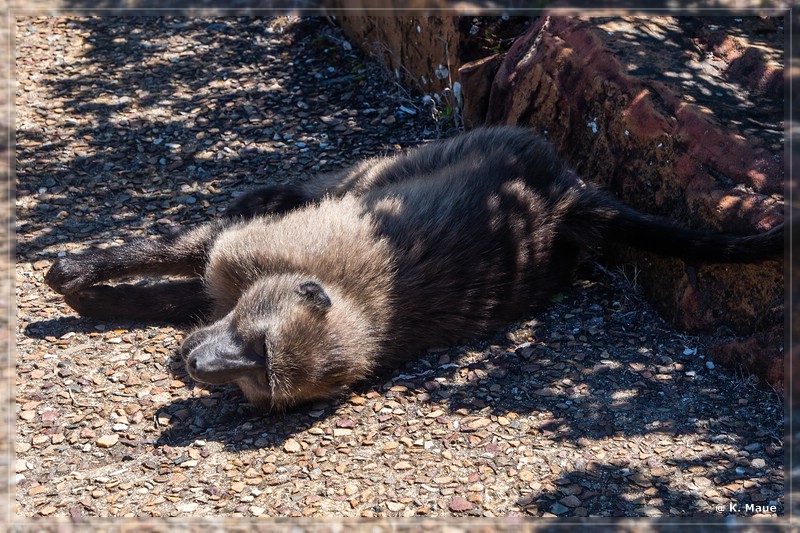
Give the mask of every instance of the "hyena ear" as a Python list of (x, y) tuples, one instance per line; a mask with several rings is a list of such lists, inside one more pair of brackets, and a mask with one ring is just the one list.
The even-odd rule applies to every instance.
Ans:
[(322, 286), (317, 281), (309, 280), (301, 283), (297, 286), (296, 291), (299, 294), (310, 304), (315, 308), (319, 310), (325, 310), (331, 307), (332, 303), (329, 297)]

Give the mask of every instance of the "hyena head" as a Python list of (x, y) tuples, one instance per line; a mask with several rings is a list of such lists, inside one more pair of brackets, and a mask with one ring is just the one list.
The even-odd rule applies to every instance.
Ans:
[(372, 367), (371, 352), (362, 350), (357, 337), (363, 336), (356, 313), (345, 298), (313, 279), (297, 275), (275, 275), (259, 279), (242, 294), (234, 308), (220, 319), (195, 331), (186, 338), (181, 349), (189, 375), (197, 381), (217, 385), (232, 383), (238, 384), (250, 403), (265, 408), (282, 408), (304, 401), (335, 396), (345, 391), (349, 385), (366, 377)]

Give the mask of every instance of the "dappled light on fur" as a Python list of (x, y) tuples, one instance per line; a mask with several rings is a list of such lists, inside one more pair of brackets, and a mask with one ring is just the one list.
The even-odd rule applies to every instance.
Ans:
[(253, 404), (281, 409), (297, 402), (334, 397), (354, 384), (413, 359), (426, 348), (485, 336), (532, 310), (545, 306), (556, 292), (568, 286), (586, 251), (609, 240), (692, 261), (755, 261), (780, 255), (784, 246), (782, 225), (760, 235), (742, 237), (678, 228), (661, 219), (639, 213), (577, 177), (560, 162), (549, 145), (523, 128), (504, 127), (481, 129), (399, 155), (362, 162), (351, 169), (296, 186), (262, 187), (237, 199), (224, 219), (185, 230), (158, 240), (139, 240), (126, 245), (58, 259), (45, 278), (79, 312), (90, 315), (146, 316), (142, 300), (179, 294), (159, 283), (136, 288), (137, 299), (117, 301), (120, 294), (114, 286), (99, 290), (97, 283), (132, 274), (172, 274), (194, 279), (189, 286), (203, 289), (184, 296), (176, 314), (200, 308), (211, 320), (185, 340), (188, 374), (212, 384), (236, 383)]

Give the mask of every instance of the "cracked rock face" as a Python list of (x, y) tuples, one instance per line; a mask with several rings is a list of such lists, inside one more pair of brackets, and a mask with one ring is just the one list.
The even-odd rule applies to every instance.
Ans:
[[(684, 225), (745, 234), (768, 230), (783, 221), (783, 29), (779, 20), (676, 17), (634, 18), (592, 18), (542, 17), (500, 59), (484, 60), (484, 73), (476, 62), (465, 66), (464, 93), (486, 99), (484, 116), (465, 116), (467, 124), (515, 123), (527, 125), (545, 134), (582, 176), (600, 182), (637, 209), (666, 217)], [(658, 311), (681, 328), (692, 331), (725, 329), (737, 335), (750, 335), (783, 325), (783, 261), (773, 260), (754, 265), (694, 265), (626, 250), (610, 250), (610, 255), (625, 263), (638, 262), (638, 281)], [(773, 380), (781, 374), (780, 336), (762, 336), (746, 343), (763, 355), (747, 363), (730, 342), (717, 348), (722, 360), (749, 368)], [(487, 91), (486, 75), (494, 79)]]

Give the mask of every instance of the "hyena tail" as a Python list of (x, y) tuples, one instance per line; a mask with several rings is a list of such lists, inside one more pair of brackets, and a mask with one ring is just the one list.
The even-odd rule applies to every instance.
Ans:
[(596, 190), (589, 212), (595, 211), (594, 224), (600, 223), (600, 231), (604, 240), (618, 242), (639, 249), (650, 251), (661, 255), (677, 257), (689, 261), (698, 261), (740, 263), (752, 262), (783, 256), (785, 248), (784, 233), (784, 222), (766, 232), (747, 236), (741, 236), (724, 233), (683, 228), (675, 225), (660, 217), (644, 214)]

